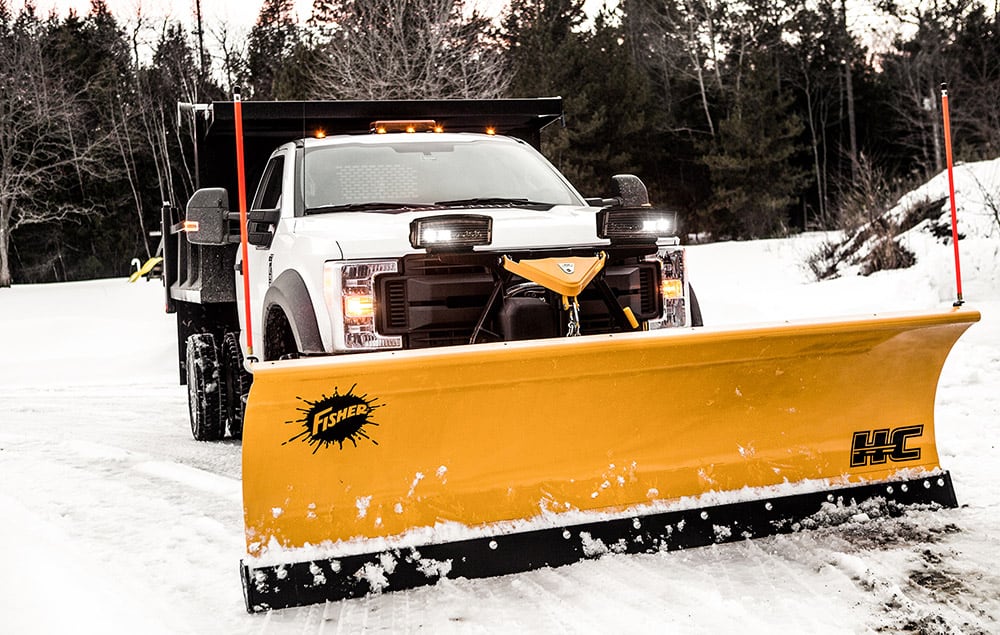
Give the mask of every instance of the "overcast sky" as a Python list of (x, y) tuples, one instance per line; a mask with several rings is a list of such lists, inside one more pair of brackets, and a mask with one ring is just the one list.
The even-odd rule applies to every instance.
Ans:
[[(195, 0), (106, 0), (107, 4), (116, 17), (122, 20), (129, 20), (134, 18), (140, 9), (143, 15), (152, 18), (156, 21), (164, 17), (194, 22), (195, 10)], [(254, 23), (264, 0), (202, 0), (202, 14), (207, 27), (209, 23), (226, 22), (234, 26), (249, 28)], [(83, 16), (90, 11), (90, 0), (34, 0), (39, 15), (46, 15), (54, 9), (61, 15), (65, 15), (71, 9)], [(471, 4), (478, 7), (481, 12), (493, 15), (499, 12), (506, 0), (474, 0)], [(297, 12), (301, 21), (308, 20), (313, 0), (294, 0)], [(25, 0), (11, 0), (10, 5), (17, 12), (23, 5)], [(587, 0), (586, 5), (598, 7), (602, 4), (601, 0)]]
[[(123, 20), (133, 19), (141, 9), (142, 14), (158, 21), (163, 17), (194, 22), (195, 10), (195, 0), (105, 0), (114, 15)], [(249, 27), (254, 23), (264, 0), (202, 0), (203, 19), (207, 22), (225, 21), (232, 24)], [(37, 11), (40, 15), (46, 15), (54, 9), (62, 16), (71, 10), (75, 10), (79, 15), (86, 15), (90, 9), (90, 0), (34, 0)], [(308, 19), (312, 0), (295, 0), (296, 7), (302, 20)], [(25, 0), (12, 0), (11, 6), (16, 10), (23, 6)]]

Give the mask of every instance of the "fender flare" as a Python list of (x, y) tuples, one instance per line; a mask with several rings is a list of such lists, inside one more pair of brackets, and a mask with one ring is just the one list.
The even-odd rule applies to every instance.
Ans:
[(300, 274), (293, 270), (286, 270), (276, 278), (265, 294), (262, 309), (262, 324), (266, 324), (267, 315), (275, 307), (279, 308), (287, 318), (299, 351), (305, 353), (323, 353), (324, 349), (310, 294)]

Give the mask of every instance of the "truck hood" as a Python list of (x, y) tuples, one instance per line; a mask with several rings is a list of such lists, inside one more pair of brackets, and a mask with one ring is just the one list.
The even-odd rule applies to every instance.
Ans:
[(390, 212), (339, 212), (313, 215), (294, 219), (294, 233), (299, 239), (335, 239), (345, 260), (393, 257), (422, 252), (413, 248), (409, 241), (410, 223), (415, 219), (431, 216), (457, 214), (489, 215), (493, 218), (493, 237), (491, 245), (477, 247), (475, 251), (502, 252), (528, 248), (552, 248), (608, 245), (609, 241), (596, 238), (596, 207), (555, 206), (547, 210), (502, 207), (498, 208), (457, 208), (418, 210), (398, 213)]

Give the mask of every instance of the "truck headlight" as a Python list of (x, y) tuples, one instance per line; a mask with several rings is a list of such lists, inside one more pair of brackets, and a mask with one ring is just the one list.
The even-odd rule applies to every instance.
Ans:
[(483, 215), (465, 214), (449, 214), (417, 218), (410, 223), (410, 242), (413, 247), (419, 249), (423, 248), (429, 251), (452, 251), (471, 250), (474, 246), (491, 244), (492, 240), (492, 217)]
[(324, 264), (324, 294), (332, 329), (334, 351), (349, 351), (397, 349), (402, 347), (402, 338), (398, 336), (383, 336), (377, 333), (375, 326), (377, 306), (374, 293), (374, 279), (378, 274), (398, 272), (398, 263), (394, 260), (356, 261), (347, 262), (329, 261)]
[(678, 231), (678, 212), (648, 208), (628, 208), (618, 209), (610, 208), (601, 210), (597, 215), (597, 234), (599, 238), (609, 239), (614, 243), (653, 243), (659, 237), (675, 236)]

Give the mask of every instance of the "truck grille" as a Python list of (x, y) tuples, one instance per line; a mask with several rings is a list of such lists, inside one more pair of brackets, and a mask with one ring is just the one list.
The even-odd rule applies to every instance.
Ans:
[[(468, 342), (493, 290), (494, 282), (487, 259), (479, 255), (464, 262), (456, 255), (446, 257), (420, 254), (405, 257), (399, 273), (383, 274), (376, 279), (377, 330), (384, 335), (403, 335), (405, 348), (423, 348), (464, 344)], [(606, 268), (605, 277), (621, 305), (630, 307), (640, 321), (659, 318), (663, 301), (659, 298), (658, 263), (634, 260), (627, 263), (611, 263)], [(616, 326), (599, 293), (589, 287), (579, 298), (581, 307), (581, 329), (584, 334), (612, 333)], [(493, 325), (488, 323), (485, 328), (493, 330)]]
[(402, 279), (395, 279), (388, 281), (385, 285), (385, 302), (379, 305), (386, 307), (386, 314), (387, 326), (391, 329), (406, 329), (408, 322), (407, 317), (406, 296), (405, 291), (406, 285), (406, 281)]

